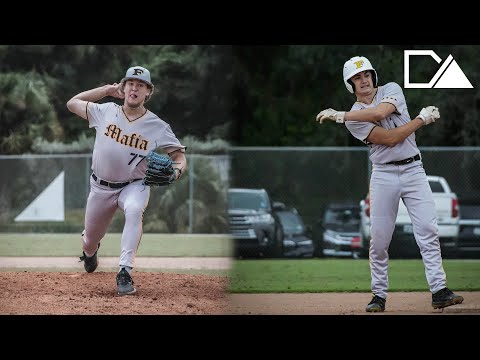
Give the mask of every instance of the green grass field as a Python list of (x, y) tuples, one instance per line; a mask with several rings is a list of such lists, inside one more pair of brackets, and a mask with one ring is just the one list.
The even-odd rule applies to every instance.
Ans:
[[(210, 234), (151, 234), (145, 233), (142, 238), (138, 251), (137, 256), (165, 257), (169, 256), (180, 257), (227, 257), (232, 255), (232, 244), (228, 235)], [(35, 234), (13, 233), (0, 233), (0, 256), (17, 256), (21, 257), (28, 256), (81, 256), (81, 234), (67, 234), (51, 233)], [(102, 256), (120, 256), (121, 233), (113, 233), (105, 236), (101, 243), (102, 249)]]
[[(230, 280), (229, 293), (268, 293), (341, 292), (370, 292), (370, 272), (368, 260), (338, 259), (264, 259), (260, 260), (235, 260), (230, 273)], [(428, 291), (423, 262), (419, 259), (410, 260), (392, 259), (389, 263), (389, 288), (390, 292), (399, 291)], [(480, 260), (465, 260), (443, 259), (443, 266), (447, 276), (447, 286), (456, 291), (480, 291)]]

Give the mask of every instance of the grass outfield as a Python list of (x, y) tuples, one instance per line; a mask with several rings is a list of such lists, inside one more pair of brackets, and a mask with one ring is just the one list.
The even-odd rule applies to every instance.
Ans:
[[(163, 257), (171, 256), (178, 257), (229, 257), (232, 253), (232, 244), (228, 235), (220, 234), (156, 234), (144, 233), (136, 256)], [(67, 234), (51, 233), (35, 234), (13, 233), (0, 233), (0, 256), (78, 256), (81, 251), (81, 234)], [(120, 256), (121, 233), (113, 233), (105, 236), (101, 243), (102, 256)]]
[[(355, 292), (370, 292), (370, 272), (368, 260), (338, 259), (264, 259), (260, 260), (234, 260), (230, 275), (229, 293), (282, 293)], [(422, 259), (409, 260), (391, 259), (389, 263), (389, 291), (429, 291)], [(447, 285), (454, 291), (480, 291), (480, 260), (465, 260), (443, 259), (443, 266), (447, 276)]]

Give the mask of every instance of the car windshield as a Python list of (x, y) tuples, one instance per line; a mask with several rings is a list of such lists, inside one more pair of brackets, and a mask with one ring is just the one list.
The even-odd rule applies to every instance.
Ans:
[(304, 225), (300, 217), (296, 214), (291, 212), (282, 211), (277, 213), (281, 223), (282, 223), (284, 230), (286, 233), (295, 234), (299, 234), (304, 232)]
[(237, 192), (228, 192), (228, 203), (229, 209), (240, 209), (263, 210), (268, 210), (269, 206), (267, 198), (261, 194), (257, 193)]
[(360, 216), (359, 209), (355, 208), (328, 208), (325, 214), (324, 223), (325, 227), (329, 228), (336, 231), (345, 231), (352, 232), (359, 231), (360, 221)]

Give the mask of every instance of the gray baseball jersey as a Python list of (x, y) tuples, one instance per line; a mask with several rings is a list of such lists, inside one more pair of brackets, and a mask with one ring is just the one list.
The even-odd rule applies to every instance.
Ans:
[(382, 102), (386, 102), (395, 106), (396, 111), (386, 118), (376, 123), (369, 122), (346, 121), (345, 125), (354, 137), (367, 144), (370, 148), (370, 159), (373, 164), (384, 164), (391, 161), (396, 161), (415, 156), (420, 153), (415, 141), (415, 133), (413, 133), (402, 142), (391, 148), (385, 145), (379, 145), (368, 143), (367, 137), (377, 125), (386, 129), (391, 129), (405, 124), (411, 121), (402, 89), (397, 83), (391, 82), (379, 87), (376, 95), (371, 104), (367, 104), (360, 102), (355, 102), (350, 110), (358, 110), (375, 107)]
[(89, 102), (87, 106), (87, 115), (89, 122), (89, 127), (97, 129), (92, 160), (92, 170), (101, 179), (112, 182), (124, 182), (143, 178), (147, 167), (146, 161), (142, 161), (150, 151), (159, 148), (175, 147), (185, 149), (181, 144), (172, 131), (170, 125), (148, 110), (139, 118), (132, 121), (128, 119), (123, 112), (121, 106), (111, 102), (101, 104)]

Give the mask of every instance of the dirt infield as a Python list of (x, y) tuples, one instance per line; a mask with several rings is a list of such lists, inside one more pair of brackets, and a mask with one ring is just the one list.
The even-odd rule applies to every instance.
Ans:
[[(231, 262), (231, 258), (211, 258), (207, 257), (185, 258), (165, 257), (159, 258), (137, 257), (135, 270), (132, 276), (138, 293), (127, 296), (116, 295), (116, 271), (118, 267), (118, 257), (101, 257), (98, 269), (93, 273), (86, 273), (81, 262), (75, 257), (0, 257), (0, 308), (0, 314), (23, 315), (62, 315), (66, 314), (79, 315), (147, 315), (224, 314), (227, 310), (227, 276), (201, 274), (206, 271), (228, 271)], [(185, 274), (175, 273), (175, 269), (179, 272), (192, 270), (193, 274)]]
[[(128, 296), (117, 296), (115, 281), (116, 271), (108, 269), (115, 266), (116, 259), (110, 264), (109, 259), (103, 258), (96, 272), (89, 274), (84, 272), (82, 263), (69, 258), (0, 258), (0, 315), (187, 315), (369, 315), (373, 316), (392, 315), (480, 315), (480, 292), (455, 291), (466, 299), (464, 303), (440, 310), (431, 308), (431, 294), (427, 292), (406, 292), (390, 293), (387, 301), (386, 312), (378, 314), (366, 314), (365, 307), (372, 297), (369, 293), (278, 294), (227, 294), (228, 276), (221, 276), (202, 274), (185, 274), (175, 273), (175, 269), (193, 269), (226, 270), (230, 265), (230, 259), (214, 258), (153, 258), (138, 260), (139, 270), (134, 272), (133, 277), (138, 293)], [(66, 265), (74, 269), (69, 271), (62, 270)], [(48, 267), (50, 271), (42, 271), (41, 267)], [(144, 269), (149, 268), (156, 268), (153, 272)]]
[(229, 313), (233, 314), (262, 315), (366, 315), (374, 316), (383, 315), (436, 315), (440, 314), (459, 315), (480, 315), (480, 292), (455, 292), (464, 297), (464, 303), (442, 309), (444, 310), (434, 309), (431, 305), (431, 294), (427, 292), (400, 292), (390, 293), (386, 305), (386, 311), (382, 313), (365, 313), (365, 307), (371, 299), (371, 293), (338, 293), (304, 294), (233, 294), (229, 296)]
[(89, 273), (61, 272), (0, 272), (0, 314), (21, 315), (62, 315), (66, 314), (79, 315), (148, 315), (225, 314), (227, 306), (227, 298), (226, 294), (227, 278), (218, 276), (166, 273), (135, 272), (133, 277), (137, 290), (137, 294), (126, 296), (116, 295), (115, 272), (100, 272)]
[[(115, 277), (116, 273), (99, 271), (90, 274), (83, 272), (47, 272), (26, 271), (22, 272), (0, 272), (0, 315), (62, 315), (66, 314), (79, 315), (218, 315), (226, 314), (239, 315), (365, 315), (365, 307), (371, 296), (367, 293), (286, 294), (227, 294), (228, 277), (217, 276), (167, 273), (157, 272), (134, 272), (134, 278), (137, 294), (129, 296), (120, 296), (116, 294)], [(381, 314), (401, 315), (459, 314), (461, 315), (480, 314), (480, 292), (457, 292), (465, 298), (465, 303), (440, 310), (435, 310), (430, 306), (431, 297), (430, 293), (391, 293), (387, 301), (387, 310)]]

